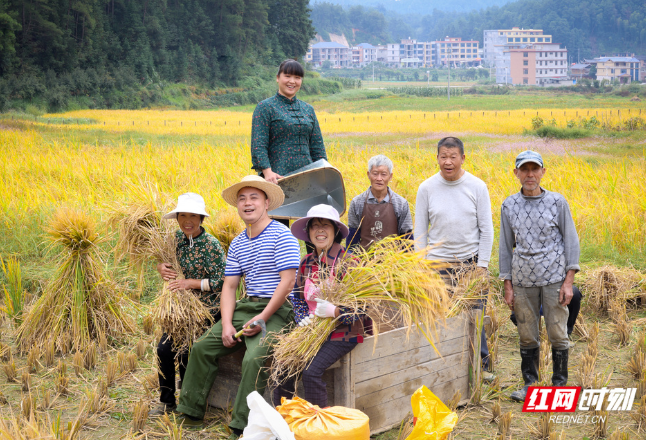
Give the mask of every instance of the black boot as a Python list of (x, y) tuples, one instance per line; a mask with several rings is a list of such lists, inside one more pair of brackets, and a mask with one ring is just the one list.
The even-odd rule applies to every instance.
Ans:
[(528, 389), (528, 387), (538, 382), (539, 347), (532, 349), (521, 349), (521, 368), (523, 379), (525, 384), (521, 390), (516, 391), (511, 394), (511, 399), (520, 402), (524, 402)]
[(552, 355), (553, 369), (552, 382), (553, 386), (566, 386), (568, 378), (568, 359), (569, 351), (568, 349), (560, 350), (552, 348)]

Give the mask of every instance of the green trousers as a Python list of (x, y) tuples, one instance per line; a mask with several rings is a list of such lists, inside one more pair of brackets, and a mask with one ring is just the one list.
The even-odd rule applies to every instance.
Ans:
[[(247, 425), (249, 410), (246, 399), (248, 394), (255, 390), (263, 395), (270, 374), (264, 366), (267, 356), (271, 354), (272, 346), (271, 332), (277, 333), (287, 325), (293, 323), (294, 317), (291, 305), (287, 300), (266, 323), (268, 338), (260, 346), (261, 333), (249, 338), (241, 337), (242, 341), (229, 348), (224, 346), (222, 339), (222, 322), (218, 322), (195, 342), (190, 353), (189, 361), (182, 385), (177, 411), (193, 417), (203, 418), (206, 412), (207, 398), (218, 372), (218, 359), (246, 347), (246, 352), (243, 359), (241, 380), (234, 404), (230, 428), (244, 429)], [(237, 331), (251, 319), (263, 311), (269, 301), (252, 302), (245, 298), (236, 303), (232, 323)]]

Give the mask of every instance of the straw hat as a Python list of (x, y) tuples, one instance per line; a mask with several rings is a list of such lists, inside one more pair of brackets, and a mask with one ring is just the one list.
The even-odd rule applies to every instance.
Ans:
[(188, 192), (179, 196), (177, 206), (174, 210), (164, 215), (162, 219), (176, 219), (179, 212), (180, 213), (190, 213), (209, 217), (209, 214), (205, 210), (205, 202), (202, 196), (195, 193)]
[(300, 240), (310, 242), (309, 233), (307, 229), (309, 221), (314, 218), (318, 218), (327, 219), (333, 222), (338, 228), (342, 238), (346, 238), (349, 233), (348, 227), (340, 221), (340, 217), (338, 211), (332, 206), (324, 204), (320, 204), (314, 206), (307, 211), (307, 216), (300, 219), (294, 222), (291, 227), (291, 231), (294, 236)]
[(269, 200), (269, 206), (268, 211), (271, 211), (281, 206), (284, 202), (285, 196), (282, 190), (278, 185), (268, 182), (262, 177), (255, 175), (250, 175), (243, 177), (241, 181), (227, 188), (222, 192), (222, 196), (225, 201), (232, 206), (237, 207), (237, 197), (240, 190), (246, 187), (258, 188), (264, 192)]

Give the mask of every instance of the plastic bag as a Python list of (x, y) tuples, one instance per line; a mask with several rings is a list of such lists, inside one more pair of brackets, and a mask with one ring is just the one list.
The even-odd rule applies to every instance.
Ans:
[(295, 440), (294, 434), (290, 430), (288, 425), (279, 413), (270, 405), (269, 405), (258, 392), (254, 391), (247, 396), (247, 403), (250, 410), (248, 419), (248, 423), (243, 432), (243, 436), (244, 440)]
[(413, 431), (405, 440), (443, 440), (447, 438), (449, 433), (451, 433), (458, 420), (457, 414), (453, 412), (436, 396), (425, 386), (422, 386), (412, 395), (411, 402), (415, 424)]
[(370, 440), (369, 416), (358, 410), (339, 406), (321, 409), (318, 405), (313, 405), (303, 399), (296, 397), (291, 401), (283, 397), (281, 401), (281, 405), (276, 408), (288, 424), (295, 436), (296, 440)]

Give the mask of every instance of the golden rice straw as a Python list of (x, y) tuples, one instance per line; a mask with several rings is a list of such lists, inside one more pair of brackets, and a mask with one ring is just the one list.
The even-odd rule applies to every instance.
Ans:
[[(213, 322), (213, 317), (207, 306), (190, 290), (181, 289), (173, 291), (168, 286), (169, 282), (164, 282), (162, 290), (154, 302), (151, 315), (155, 321), (159, 322), (164, 333), (172, 339), (173, 348), (178, 354), (190, 348), (195, 340), (204, 333), (206, 324)], [(169, 263), (178, 275), (177, 279), (183, 279), (184, 277), (176, 255), (177, 239), (175, 231), (170, 230), (167, 223), (162, 228), (149, 230), (150, 253), (157, 261)]]
[(480, 269), (475, 264), (461, 265), (451, 276), (451, 283), (450, 292), (451, 306), (447, 317), (457, 316), (465, 310), (476, 308), (481, 308), (491, 289), (491, 282), (487, 272)]
[[(378, 322), (395, 324), (407, 329), (407, 336), (414, 327), (422, 333), (435, 349), (433, 338), (436, 333), (438, 322), (444, 322), (448, 311), (449, 301), (446, 287), (436, 270), (438, 263), (424, 258), (425, 252), (414, 252), (412, 246), (393, 237), (377, 242), (368, 250), (362, 250), (337, 265), (336, 271), (346, 271), (342, 280), (333, 279), (323, 271), (319, 271), (319, 278), (315, 281), (320, 291), (320, 296), (352, 314), (365, 314), (375, 322), (373, 329), (376, 343), (379, 327)], [(311, 326), (295, 329), (288, 333), (277, 335), (272, 368), (272, 379), (276, 384), (287, 378), (297, 376), (311, 361), (337, 324), (335, 319), (315, 319)]]
[(621, 268), (608, 265), (589, 271), (586, 275), (581, 289), (587, 293), (587, 301), (593, 308), (599, 312), (607, 314), (611, 311), (613, 304), (613, 300), (626, 302), (630, 301), (634, 302), (641, 297), (642, 303), (646, 297), (646, 275), (632, 268)]
[(61, 352), (68, 351), (70, 342), (74, 351), (84, 349), (102, 333), (121, 339), (127, 334), (133, 333), (136, 327), (134, 321), (127, 315), (124, 306), (132, 304), (104, 271), (105, 264), (97, 245), (103, 241), (96, 231), (92, 220), (85, 213), (61, 208), (54, 216), (47, 232), (53, 245), (59, 245), (62, 249), (58, 259), (59, 267), (55, 277), (46, 287), (44, 292), (27, 314), (17, 333), (17, 342), (23, 351), (36, 345), (41, 346), (53, 340)]

